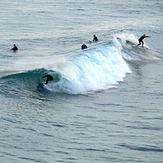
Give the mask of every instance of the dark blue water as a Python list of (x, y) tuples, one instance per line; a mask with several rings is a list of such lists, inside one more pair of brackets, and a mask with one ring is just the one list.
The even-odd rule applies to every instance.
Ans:
[[(163, 38), (163, 15), (162, 11), (163, 7), (163, 3), (161, 0), (139, 1), (121, 1), (117, 0), (113, 2), (104, 0), (100, 1), (75, 1), (71, 0), (67, 1), (55, 1), (31, 0), (27, 1), (17, 0), (13, 1), (9, 0), (0, 0), (0, 13), (1, 17), (0, 22), (0, 95), (0, 129), (0, 162), (7, 163), (32, 163), (36, 162), (45, 163), (65, 162), (66, 163), (79, 163), (92, 162), (96, 163), (111, 162), (163, 162), (163, 112), (162, 108), (163, 104), (163, 67), (162, 57), (163, 48), (162, 44)], [(145, 47), (135, 47), (138, 43), (138, 38), (145, 33), (152, 37), (144, 39)], [(54, 78), (48, 85), (44, 85), (45, 80), (41, 78), (46, 72), (50, 73)], [(18, 46), (19, 50), (16, 52), (10, 51), (14, 43)], [(96, 43), (91, 43), (94, 33), (100, 41)], [(83, 51), (80, 48), (84, 42), (89, 48)]]

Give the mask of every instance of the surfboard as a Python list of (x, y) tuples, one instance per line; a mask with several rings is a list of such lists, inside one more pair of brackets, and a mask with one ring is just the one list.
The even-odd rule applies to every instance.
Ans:
[(88, 44), (90, 44), (94, 42), (89, 40), (85, 42)]
[(149, 48), (145, 46), (141, 47), (143, 46), (136, 46), (138, 48), (145, 49), (149, 49)]

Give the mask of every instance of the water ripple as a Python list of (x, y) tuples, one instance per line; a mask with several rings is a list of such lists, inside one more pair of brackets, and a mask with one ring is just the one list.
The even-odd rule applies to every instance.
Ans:
[(141, 151), (145, 151), (158, 152), (163, 152), (163, 149), (155, 146), (140, 146), (132, 145), (122, 144), (119, 146), (133, 150)]

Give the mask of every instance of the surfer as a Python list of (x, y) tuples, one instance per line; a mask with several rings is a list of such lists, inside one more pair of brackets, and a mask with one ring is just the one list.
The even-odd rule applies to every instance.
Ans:
[(46, 83), (44, 84), (48, 84), (48, 80), (49, 81), (53, 80), (53, 77), (50, 75), (46, 73), (45, 74), (42, 78), (46, 78), (44, 77), (48, 78), (46, 79)]
[(137, 46), (141, 45), (142, 43), (142, 48), (144, 44), (143, 39), (151, 36), (146, 36), (145, 34), (143, 35), (138, 39), (139, 43)]
[(84, 43), (81, 47), (81, 49), (86, 49), (87, 47)]
[(98, 42), (98, 37), (97, 39), (96, 35), (93, 35), (93, 42)]
[(17, 47), (14, 43), (13, 48), (11, 48), (11, 50), (16, 51), (19, 49)]

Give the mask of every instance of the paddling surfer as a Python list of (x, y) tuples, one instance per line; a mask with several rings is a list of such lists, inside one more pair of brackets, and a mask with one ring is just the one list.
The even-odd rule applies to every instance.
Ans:
[(86, 49), (88, 47), (84, 44), (82, 44), (81, 49)]

